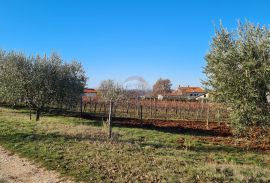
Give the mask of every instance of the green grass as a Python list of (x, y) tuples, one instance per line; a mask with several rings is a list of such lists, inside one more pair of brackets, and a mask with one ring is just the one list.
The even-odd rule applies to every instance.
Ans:
[[(105, 129), (101, 122), (69, 117), (57, 116), (50, 116), (42, 117), (40, 122), (30, 121), (25, 111), (13, 110), (4, 108), (0, 108), (0, 144), (4, 147), (22, 156), (33, 160), (51, 170), (55, 170), (66, 176), (78, 181), (91, 182), (192, 182), (270, 182), (270, 158), (269, 154), (256, 152), (247, 152), (236, 148), (225, 146), (220, 146), (194, 140), (192, 135), (186, 134), (178, 134), (147, 129), (120, 127), (113, 127), (113, 140), (107, 140)], [(185, 140), (183, 144), (176, 142), (180, 138)]]
[(0, 183), (7, 183), (9, 182), (4, 179), (0, 178)]

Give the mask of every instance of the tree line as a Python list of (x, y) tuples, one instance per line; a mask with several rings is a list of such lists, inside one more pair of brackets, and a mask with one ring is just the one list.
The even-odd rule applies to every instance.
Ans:
[(14, 51), (8, 52), (1, 50), (0, 53), (0, 97), (3, 102), (13, 103), (22, 102), (28, 106), (30, 110), (36, 110), (36, 120), (38, 121), (41, 113), (44, 108), (54, 106), (60, 108), (64, 107), (62, 105), (76, 106), (86, 84), (86, 77), (85, 72), (81, 64), (76, 61), (75, 60), (69, 63), (65, 62), (56, 52), (48, 56), (46, 55), (42, 56), (38, 55), (34, 56), (27, 56), (23, 53), (19, 53)]

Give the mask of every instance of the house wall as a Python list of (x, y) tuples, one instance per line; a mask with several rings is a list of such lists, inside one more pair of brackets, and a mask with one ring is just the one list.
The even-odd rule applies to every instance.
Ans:
[(186, 93), (185, 96), (190, 97), (194, 97), (195, 98), (200, 96), (206, 93), (194, 92), (192, 93)]
[(83, 96), (92, 97), (96, 97), (98, 95), (95, 93), (84, 93)]

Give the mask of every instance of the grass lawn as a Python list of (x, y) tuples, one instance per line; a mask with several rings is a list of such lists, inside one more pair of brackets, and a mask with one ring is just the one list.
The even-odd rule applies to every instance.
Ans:
[(5, 179), (1, 179), (0, 177), (0, 183), (8, 183)]
[[(70, 117), (56, 116), (42, 116), (40, 122), (30, 121), (25, 110), (13, 110), (5, 108), (0, 108), (0, 145), (22, 156), (33, 160), (49, 169), (59, 171), (63, 176), (67, 176), (77, 181), (92, 182), (185, 182), (270, 182), (270, 154), (259, 152), (245, 151), (233, 147), (216, 145), (205, 142), (200, 142), (193, 139), (191, 134), (180, 134), (147, 129), (120, 127), (113, 127), (114, 136), (112, 140), (107, 140), (105, 129), (101, 122)], [(184, 139), (184, 144), (180, 144), (176, 141), (180, 139)]]

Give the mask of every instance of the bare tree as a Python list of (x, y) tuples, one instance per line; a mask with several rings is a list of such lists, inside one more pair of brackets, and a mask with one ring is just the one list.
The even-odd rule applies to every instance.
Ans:
[(169, 79), (165, 79), (159, 78), (161, 79), (157, 80), (153, 87), (153, 95), (156, 96), (160, 94), (164, 95), (169, 93), (173, 90), (171, 90), (172, 84), (170, 80)]
[(117, 82), (113, 80), (105, 80), (101, 82), (99, 89), (98, 89), (102, 99), (105, 100), (106, 104), (108, 101), (110, 105), (108, 121), (108, 137), (111, 138), (112, 136), (112, 113), (113, 105), (119, 100), (124, 97), (124, 90), (122, 84), (119, 83), (121, 82)]

